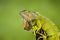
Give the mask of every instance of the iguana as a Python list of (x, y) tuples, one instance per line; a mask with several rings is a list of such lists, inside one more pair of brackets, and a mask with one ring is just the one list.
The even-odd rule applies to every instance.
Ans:
[(56, 27), (54, 23), (53, 23), (48, 19), (42, 16), (37, 12), (27, 11), (29, 10), (22, 10), (24, 11), (20, 11), (20, 13), (19, 13), (21, 17), (22, 21), (22, 23), (24, 30), (28, 30), (26, 31), (33, 30), (31, 31), (35, 34), (33, 35), (36, 35), (36, 40), (59, 40), (59, 31), (57, 27)]

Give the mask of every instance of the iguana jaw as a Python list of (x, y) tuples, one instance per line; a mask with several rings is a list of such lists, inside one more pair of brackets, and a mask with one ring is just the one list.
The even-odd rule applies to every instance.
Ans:
[(24, 10), (20, 12), (20, 14), (22, 21), (22, 25), (24, 29), (25, 30), (29, 31), (31, 28), (29, 22), (31, 20), (32, 16), (30, 12), (31, 11)]

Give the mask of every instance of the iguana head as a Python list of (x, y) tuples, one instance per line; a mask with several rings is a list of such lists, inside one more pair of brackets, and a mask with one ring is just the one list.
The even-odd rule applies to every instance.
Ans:
[(38, 15), (37, 16), (36, 12), (26, 11), (28, 10), (22, 10), (21, 12), (20, 10), (20, 14), (22, 21), (22, 23), (24, 30), (30, 30), (32, 28), (32, 24), (30, 22), (31, 20), (36, 18)]

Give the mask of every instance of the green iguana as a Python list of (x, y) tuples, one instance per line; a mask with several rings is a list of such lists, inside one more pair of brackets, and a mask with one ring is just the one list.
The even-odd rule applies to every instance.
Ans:
[(24, 30), (28, 30), (26, 31), (33, 30), (31, 31), (35, 34), (33, 35), (36, 35), (36, 40), (59, 40), (59, 31), (55, 25), (54, 23), (53, 23), (48, 19), (42, 16), (37, 12), (33, 12), (26, 10), (24, 10), (20, 12), (21, 20), (22, 18), (22, 23)]

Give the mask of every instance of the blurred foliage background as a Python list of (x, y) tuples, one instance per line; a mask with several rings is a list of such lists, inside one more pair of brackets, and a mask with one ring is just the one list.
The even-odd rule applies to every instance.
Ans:
[(28, 32), (22, 29), (24, 28), (21, 26), (21, 21), (19, 13), (20, 11), (26, 9), (27, 10), (40, 12), (40, 14), (48, 18), (53, 21), (56, 25), (58, 29), (60, 29), (59, 24), (60, 26), (60, 0), (0, 0), (0, 40), (34, 40), (35, 38), (35, 36), (31, 33), (33, 32), (28, 31), (30, 32)]

